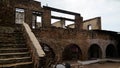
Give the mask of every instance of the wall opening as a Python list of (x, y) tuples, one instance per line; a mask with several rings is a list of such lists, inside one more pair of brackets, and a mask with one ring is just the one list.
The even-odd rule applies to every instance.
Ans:
[(118, 55), (118, 58), (120, 58), (120, 44), (118, 44), (117, 46), (118, 50), (117, 48)]
[(66, 28), (68, 25), (76, 23), (74, 22), (75, 16), (73, 15), (67, 14), (62, 12), (58, 12), (52, 11), (51, 12), (52, 19), (51, 17), (52, 24), (51, 22), (52, 26), (64, 28)]
[(117, 52), (115, 47), (113, 46), (115, 45), (108, 45), (106, 49), (106, 58), (115, 58), (117, 53), (115, 52)]
[(61, 25), (61, 21), (58, 19), (51, 18), (51, 25), (54, 27), (63, 27)]
[(24, 14), (24, 9), (16, 8), (15, 21), (16, 24), (22, 24), (24, 21), (24, 16), (25, 12)]
[(38, 28), (42, 27), (42, 17), (40, 12), (33, 12), (32, 21), (32, 28), (35, 29), (40, 29)]
[(70, 44), (72, 45), (69, 45), (64, 49), (62, 57), (63, 60), (70, 60), (68, 61), (73, 60), (80, 60), (82, 55), (81, 49), (76, 45), (74, 44)]
[(91, 45), (88, 51), (88, 59), (97, 59), (102, 57), (102, 52), (100, 47), (98, 46), (100, 45), (94, 44), (92, 45)]
[(92, 30), (92, 25), (90, 24), (87, 26), (88, 30)]
[(44, 56), (41, 60), (41, 65), (44, 66), (49, 66), (54, 63), (55, 58), (55, 54), (52, 48), (48, 45), (44, 43), (40, 43), (40, 44), (42, 48), (45, 53), (45, 58)]

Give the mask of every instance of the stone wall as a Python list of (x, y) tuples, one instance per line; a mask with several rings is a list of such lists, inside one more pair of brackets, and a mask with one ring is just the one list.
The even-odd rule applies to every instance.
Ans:
[(16, 11), (15, 13), (16, 9), (16, 8), (23, 9), (25, 12), (25, 22), (27, 22), (31, 27), (32, 19), (32, 13), (35, 11), (42, 12), (41, 3), (36, 1), (30, 0), (11, 0), (13, 1), (9, 0), (1, 0), (0, 5), (0, 10), (3, 10), (1, 11), (0, 12), (0, 22), (1, 24), (0, 25), (11, 26), (15, 25), (15, 15)]
[(34, 30), (34, 32), (39, 41), (39, 42), (44, 43), (45, 43), (50, 46), (53, 50), (54, 53), (55, 51), (56, 57), (57, 59), (62, 60), (62, 54), (65, 48), (70, 45), (72, 44), (76, 44), (80, 48), (82, 52), (82, 56), (81, 56), (80, 60), (87, 60), (88, 58), (88, 51), (91, 45), (96, 44), (101, 48), (102, 52), (102, 58), (105, 58), (105, 51), (107, 47), (109, 44), (113, 44), (116, 48), (117, 43), (116, 38), (116, 33), (112, 32), (102, 31), (84, 31), (86, 30), (82, 31), (84, 30), (80, 31), (76, 31), (75, 29), (71, 29), (55, 28), (51, 28), (45, 29), (47, 28), (42, 28), (39, 30)]
[(101, 30), (101, 18), (99, 17), (95, 17), (97, 18), (94, 18), (83, 21), (83, 29), (88, 30), (89, 30), (89, 26), (91, 26), (91, 30)]

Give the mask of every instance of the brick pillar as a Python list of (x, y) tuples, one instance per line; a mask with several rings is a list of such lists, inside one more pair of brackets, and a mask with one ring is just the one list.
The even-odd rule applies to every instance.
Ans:
[(75, 15), (75, 29), (77, 30), (81, 30), (83, 26), (83, 23), (82, 25), (83, 21), (83, 17), (82, 17), (79, 15)]
[(98, 23), (97, 21), (98, 25), (98, 29), (102, 30), (101, 25), (101, 17), (98, 17)]
[(50, 10), (46, 8), (44, 8), (44, 11), (42, 17), (42, 27), (46, 28), (47, 27), (51, 27), (51, 10)]
[(29, 10), (25, 10), (25, 21), (32, 29), (32, 19), (33, 21), (32, 16), (33, 16), (32, 11)]

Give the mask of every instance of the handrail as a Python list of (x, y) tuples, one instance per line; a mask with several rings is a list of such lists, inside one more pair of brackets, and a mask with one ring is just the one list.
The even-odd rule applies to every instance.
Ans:
[(24, 23), (23, 24), (23, 25), (30, 39), (33, 44), (33, 45), (36, 50), (39, 57), (44, 57), (45, 55), (45, 54), (40, 44), (39, 43), (39, 42), (32, 31), (31, 30), (28, 24)]

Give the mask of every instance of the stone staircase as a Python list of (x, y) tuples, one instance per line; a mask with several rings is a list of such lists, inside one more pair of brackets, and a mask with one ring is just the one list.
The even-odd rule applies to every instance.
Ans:
[(28, 50), (28, 48), (26, 46), (25, 40), (23, 36), (23, 33), (19, 31), (13, 31), (15, 32), (7, 33), (0, 33), (0, 68), (33, 68), (32, 57), (31, 59), (30, 52)]

